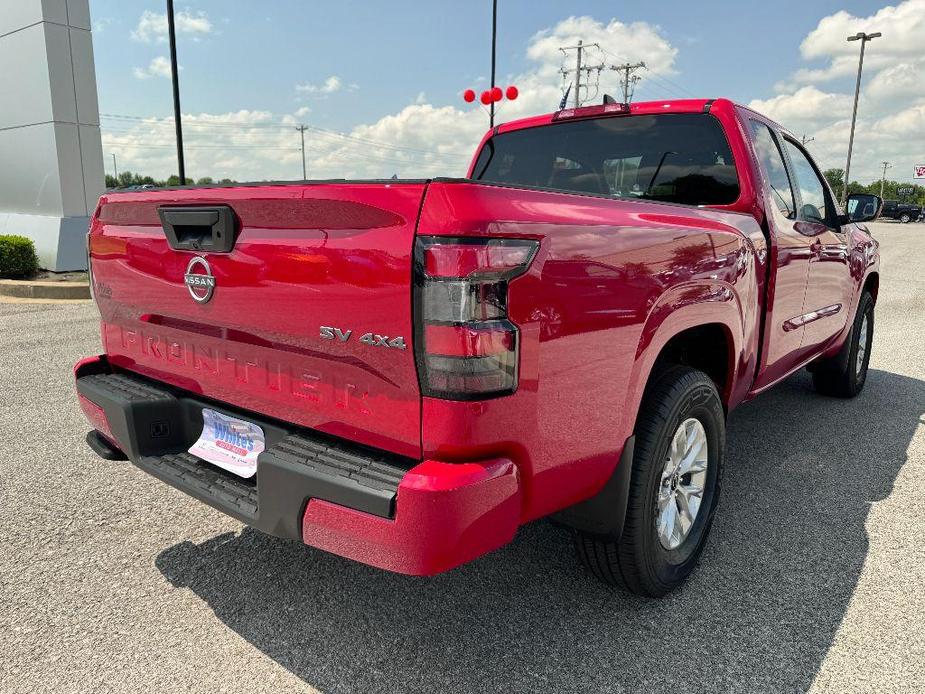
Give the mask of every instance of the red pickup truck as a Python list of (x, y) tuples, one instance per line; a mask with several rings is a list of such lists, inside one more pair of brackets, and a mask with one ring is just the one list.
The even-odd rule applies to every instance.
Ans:
[(779, 125), (744, 107), (719, 99), (589, 106), (498, 125), (484, 136), (465, 179), (330, 181), (197, 187), (105, 194), (92, 217), (88, 246), (104, 352), (75, 365), (76, 388), (92, 428), (87, 443), (105, 459), (122, 459), (255, 528), (395, 572), (426, 576), (447, 570), (509, 543), (520, 525), (547, 516), (573, 530), (578, 556), (597, 578), (655, 597), (676, 587), (691, 572), (704, 545), (718, 501), (728, 412), (805, 366), (820, 392), (846, 398), (860, 393), (867, 374), (879, 280), (879, 245), (862, 224), (878, 215), (883, 202), (875, 196), (852, 196), (845, 215), (803, 145)]

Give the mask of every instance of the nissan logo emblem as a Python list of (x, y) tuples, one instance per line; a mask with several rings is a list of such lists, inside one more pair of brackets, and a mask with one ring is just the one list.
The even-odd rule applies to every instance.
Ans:
[[(215, 277), (213, 276), (209, 265), (205, 258), (199, 256), (195, 256), (189, 261), (184, 278), (187, 288), (194, 301), (203, 304), (208, 302), (212, 297), (216, 284)], [(193, 272), (197, 267), (201, 268), (201, 272)]]

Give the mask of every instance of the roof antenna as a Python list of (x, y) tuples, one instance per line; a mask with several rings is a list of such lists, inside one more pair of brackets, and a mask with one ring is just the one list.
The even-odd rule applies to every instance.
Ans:
[(615, 98), (610, 95), (605, 93), (603, 97), (603, 104), (606, 105), (618, 103)]

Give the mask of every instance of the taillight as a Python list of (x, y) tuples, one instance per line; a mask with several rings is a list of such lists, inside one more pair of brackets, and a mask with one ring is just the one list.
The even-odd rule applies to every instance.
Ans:
[(449, 399), (479, 399), (509, 394), (516, 390), (519, 349), (517, 328), (508, 318), (508, 282), (526, 271), (538, 248), (536, 240), (418, 237), (416, 244), (416, 316), (422, 328), (415, 344), (420, 379), (424, 395)]
[(604, 115), (620, 113), (626, 114), (630, 114), (630, 105), (621, 103), (606, 103), (604, 104), (574, 108), (563, 109), (555, 113), (552, 118), (553, 122)]

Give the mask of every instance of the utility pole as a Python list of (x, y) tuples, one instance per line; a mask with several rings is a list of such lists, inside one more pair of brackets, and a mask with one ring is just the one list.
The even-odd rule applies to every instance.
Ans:
[(167, 14), (173, 95), (175, 125), (179, 175), (179, 182), (181, 186), (186, 185), (185, 169), (183, 149), (181, 118), (178, 77), (178, 70), (176, 50), (176, 38), (173, 0), (167, 0)]
[(306, 159), (305, 152), (305, 138), (304, 133), (308, 128), (303, 124), (295, 128), (300, 132), (301, 140), (302, 169), (303, 176), (303, 180), (307, 179)]
[(856, 35), (847, 37), (847, 42), (860, 40), (861, 44), (859, 64), (851, 125), (847, 158), (844, 177), (845, 183), (842, 195), (842, 206), (846, 205), (847, 191), (850, 180), (849, 175), (856, 121), (859, 96), (866, 43), (883, 35), (879, 32), (868, 34), (859, 31)]
[(582, 62), (582, 53), (583, 49), (581, 40), (580, 39), (577, 45), (576, 60), (576, 87), (574, 97), (574, 105), (577, 109), (580, 105), (580, 98), (579, 94), (580, 90), (580, 85)]
[[(492, 11), (491, 55), (490, 88), (492, 91), (495, 87), (496, 73), (496, 50), (497, 28), (497, 0), (493, 0)], [(495, 103), (493, 99), (490, 104), (490, 128), (494, 128), (495, 114)]]
[[(576, 66), (574, 70), (574, 92), (573, 103), (575, 108), (580, 107), (581, 101), (580, 93), (582, 73), (589, 74), (594, 71), (600, 72), (604, 67), (604, 64), (591, 66), (583, 64), (583, 52), (589, 48), (594, 47), (600, 49), (599, 44), (595, 43), (585, 45), (581, 39), (575, 46), (560, 47), (560, 51), (567, 55), (567, 51), (576, 50)], [(563, 67), (560, 69), (560, 73), (567, 76), (573, 71)]]
[(114, 176), (118, 181), (118, 171), (116, 161), (116, 155), (115, 153), (111, 153), (112, 159), (113, 159), (114, 171)]
[(892, 165), (887, 161), (882, 162), (883, 171), (881, 181), (880, 196), (882, 200), (884, 193), (885, 177), (887, 169), (892, 168)]
[(614, 66), (610, 66), (610, 69), (616, 71), (624, 73), (622, 84), (624, 99), (624, 103), (628, 104), (632, 102), (633, 91), (630, 86), (635, 84), (641, 79), (633, 73), (637, 70), (646, 68), (645, 63), (641, 61), (636, 63), (626, 63)]
[(814, 137), (807, 137), (804, 133), (801, 138), (801, 141), (804, 146), (813, 141), (814, 141)]

